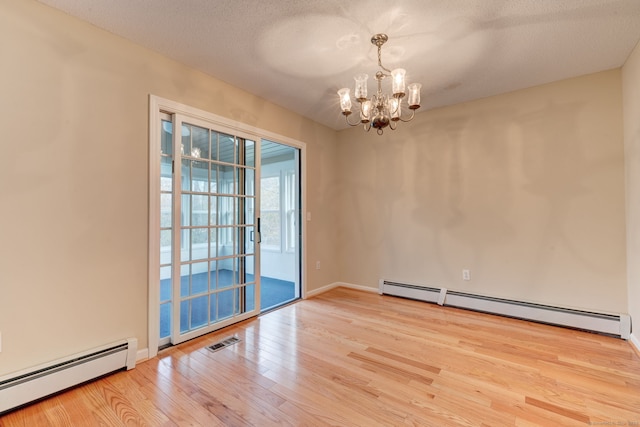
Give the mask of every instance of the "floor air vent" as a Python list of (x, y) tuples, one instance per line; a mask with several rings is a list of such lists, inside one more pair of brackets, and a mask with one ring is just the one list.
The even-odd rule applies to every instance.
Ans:
[(237, 343), (241, 341), (238, 337), (230, 337), (212, 345), (207, 347), (207, 349), (213, 352), (215, 352), (220, 350), (224, 348)]
[(450, 306), (543, 323), (591, 331), (620, 337), (624, 339), (630, 339), (631, 321), (629, 314), (614, 314), (600, 313), (519, 301), (498, 298), (454, 291), (411, 284), (381, 280), (379, 285), (381, 294), (396, 296), (434, 303), (445, 306)]

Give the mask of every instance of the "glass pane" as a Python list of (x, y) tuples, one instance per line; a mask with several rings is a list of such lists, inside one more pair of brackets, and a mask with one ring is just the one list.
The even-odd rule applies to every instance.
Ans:
[(261, 210), (280, 210), (280, 176), (261, 178)]
[[(192, 241), (192, 250), (198, 245), (203, 245), (201, 244), (208, 245), (208, 237), (209, 229), (205, 227), (201, 228), (195, 228), (191, 229), (192, 235), (191, 237)], [(206, 246), (203, 252), (208, 253)]]
[(192, 132), (192, 136), (191, 141), (192, 145), (191, 148), (191, 156), (198, 158), (209, 159), (209, 131), (210, 130), (195, 126), (191, 127)]
[(217, 264), (218, 282), (218, 288), (224, 288), (229, 287), (233, 285), (233, 258), (229, 258), (231, 259), (218, 260)]
[(235, 194), (234, 179), (234, 166), (220, 165), (218, 167), (218, 193), (225, 194)]
[(218, 197), (219, 201), (218, 220), (217, 225), (233, 225), (234, 223), (235, 201), (237, 200), (233, 197), (225, 197), (222, 196)]
[(262, 244), (266, 246), (275, 246), (279, 248), (281, 243), (280, 211), (263, 211), (261, 214), (261, 230)]
[(245, 302), (245, 286), (235, 289), (235, 295), (234, 314), (240, 314), (245, 312), (243, 305)]
[(253, 256), (246, 256), (245, 259), (246, 283), (255, 282), (255, 278), (254, 274), (255, 270), (255, 257)]
[(191, 239), (191, 234), (189, 229), (184, 229), (180, 231), (181, 237), (180, 259), (182, 262), (191, 260), (191, 253), (190, 249), (191, 245), (190, 243)]
[(172, 191), (172, 180), (173, 176), (172, 169), (172, 161), (171, 157), (162, 156), (161, 159), (160, 171), (161, 175), (160, 180), (160, 191)]
[(191, 126), (187, 124), (182, 124), (181, 147), (181, 156), (190, 156), (191, 150)]
[(244, 253), (244, 245), (241, 245), (237, 243), (239, 242), (244, 242), (246, 238), (245, 234), (246, 230), (245, 227), (237, 227), (235, 228), (234, 229), (234, 250), (233, 255), (245, 254)]
[(160, 265), (167, 264), (171, 264), (172, 260), (171, 256), (172, 230), (160, 230)]
[(255, 224), (255, 198), (251, 197), (247, 197), (245, 203), (245, 209), (246, 213), (245, 217), (247, 225), (248, 224)]
[(240, 198), (236, 198), (235, 203), (236, 207), (235, 212), (234, 225), (244, 225), (245, 223), (245, 215), (246, 213), (244, 208), (244, 204), (245, 200), (243, 197), (238, 197)]
[(191, 300), (191, 327), (192, 329), (204, 326), (208, 323), (208, 296), (202, 296)]
[(191, 191), (198, 192), (209, 192), (209, 167), (207, 162), (197, 161), (191, 161)]
[(191, 230), (191, 260), (205, 259), (209, 257), (209, 241), (208, 243), (209, 229), (207, 228), (196, 228)]
[(188, 323), (189, 315), (189, 302), (188, 300), (186, 301), (181, 301), (180, 304), (180, 332), (183, 333), (188, 331), (189, 327), (189, 321)]
[(236, 145), (234, 136), (223, 134), (219, 134), (219, 153), (218, 160), (222, 162), (231, 163), (235, 163), (235, 149)]
[(222, 227), (218, 228), (217, 239), (217, 257), (222, 257), (226, 256), (233, 255), (233, 227)]
[(191, 295), (195, 295), (203, 293), (208, 292), (209, 286), (208, 282), (209, 274), (208, 268), (209, 262), (203, 262), (201, 263), (196, 263), (191, 265)]
[(160, 228), (170, 228), (172, 225), (172, 193), (161, 193), (160, 198)]
[(186, 264), (185, 265), (181, 265), (180, 270), (180, 296), (185, 297), (189, 295), (190, 285), (189, 287), (190, 281), (190, 265)]
[(209, 197), (202, 195), (191, 195), (191, 225), (196, 226), (204, 226), (208, 225), (209, 219), (209, 213), (208, 209), (209, 201)]
[(255, 167), (255, 142), (250, 140), (245, 140), (245, 165)]
[(210, 280), (210, 289), (214, 291), (217, 287), (217, 262), (215, 261), (211, 261), (210, 264), (210, 274), (209, 272)]
[[(191, 195), (187, 194), (182, 194), (181, 199), (181, 226), (191, 226)], [(184, 247), (184, 241), (183, 244)]]
[(211, 196), (209, 200), (209, 224), (212, 225), (218, 225), (218, 219), (217, 214), (218, 210), (217, 207), (218, 197), (216, 196)]
[(217, 193), (218, 191), (218, 178), (217, 176), (218, 166), (214, 164), (210, 164), (210, 187), (209, 192), (213, 193)]
[(234, 265), (233, 276), (234, 284), (244, 284), (244, 259), (242, 258), (236, 258)]
[(245, 168), (245, 194), (251, 196), (255, 196), (255, 184), (254, 186), (255, 178), (255, 171), (252, 169), (247, 168), (246, 170)]
[(209, 231), (209, 239), (210, 253), (209, 257), (212, 258), (217, 257), (217, 235), (218, 229), (212, 227)]
[(211, 322), (213, 322), (218, 319), (217, 318), (217, 294), (211, 294), (210, 297), (210, 312), (209, 314)]
[(245, 290), (246, 312), (249, 312), (255, 310), (255, 285), (249, 285), (245, 287)]
[(171, 273), (172, 269), (171, 266), (160, 267), (160, 301), (163, 302), (171, 300), (172, 295), (171, 278)]
[(244, 229), (246, 229), (245, 234), (245, 253), (248, 254), (254, 254), (255, 252), (255, 240), (256, 236), (254, 231), (255, 231), (254, 227), (252, 226), (248, 226)]
[(169, 303), (165, 303), (160, 305), (160, 339), (170, 336), (171, 332), (172, 316), (172, 305), (169, 301)]
[(211, 131), (211, 149), (210, 156), (211, 160), (218, 160), (218, 139), (219, 135), (216, 131)]
[(186, 190), (188, 191), (191, 187), (191, 177), (190, 160), (182, 160), (181, 165), (182, 163), (181, 172), (181, 186), (182, 190)]
[(238, 168), (235, 168), (235, 182), (239, 184), (236, 186), (236, 190), (238, 192), (233, 194), (244, 195), (245, 189), (246, 188), (242, 185), (240, 184), (244, 182), (244, 177), (245, 169), (240, 167), (236, 167)]
[(234, 298), (235, 290), (231, 289), (232, 290), (226, 290), (218, 293), (218, 310), (218, 314), (217, 318), (218, 320), (230, 317), (233, 315), (234, 309)]
[(161, 141), (161, 154), (173, 155), (172, 142), (172, 130), (173, 126), (171, 121), (162, 120)]

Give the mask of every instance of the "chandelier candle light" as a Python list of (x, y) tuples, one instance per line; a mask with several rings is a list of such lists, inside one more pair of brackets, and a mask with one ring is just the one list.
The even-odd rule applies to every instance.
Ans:
[[(395, 131), (398, 121), (408, 122), (413, 119), (416, 109), (420, 108), (420, 94), (421, 84), (413, 83), (406, 86), (408, 93), (407, 102), (411, 115), (406, 119), (402, 117), (402, 101), (405, 96), (405, 70), (401, 68), (390, 70), (383, 66), (381, 60), (381, 48), (388, 39), (387, 34), (374, 34), (371, 39), (371, 43), (377, 46), (378, 65), (381, 69), (374, 74), (377, 81), (377, 93), (370, 98), (367, 98), (367, 74), (360, 74), (354, 77), (355, 81), (354, 97), (360, 105), (360, 121), (353, 123), (348, 120), (351, 113), (352, 103), (349, 88), (343, 88), (338, 91), (342, 113), (350, 126), (364, 125), (364, 130), (369, 131), (371, 127), (375, 128), (378, 135), (382, 135), (384, 128), (388, 127)], [(387, 77), (392, 77), (392, 95), (382, 94), (382, 80)]]

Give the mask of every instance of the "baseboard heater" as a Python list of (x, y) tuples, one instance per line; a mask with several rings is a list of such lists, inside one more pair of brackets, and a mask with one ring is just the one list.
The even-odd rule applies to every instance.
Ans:
[(137, 350), (137, 339), (131, 338), (96, 348), (19, 372), (0, 377), (0, 415), (34, 401), (121, 369), (131, 369), (135, 367)]
[(512, 300), (447, 290), (446, 288), (435, 288), (397, 282), (381, 280), (379, 284), (380, 293), (434, 303), (441, 305), (467, 309), (542, 323), (584, 330), (615, 336), (625, 339), (629, 339), (631, 331), (631, 320), (628, 314), (607, 314)]

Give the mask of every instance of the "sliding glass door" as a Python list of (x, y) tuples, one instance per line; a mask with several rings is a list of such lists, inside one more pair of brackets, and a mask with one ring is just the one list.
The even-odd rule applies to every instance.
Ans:
[(304, 143), (273, 134), (200, 110), (157, 97), (150, 96), (150, 150), (149, 175), (150, 179), (149, 248), (149, 355), (154, 356), (161, 347), (182, 342), (249, 318), (304, 296), (303, 243), (305, 224), (302, 220), (305, 153)]
[(161, 198), (161, 233), (160, 322), (161, 344), (169, 342), (175, 344), (257, 314), (259, 306), (259, 264), (254, 241), (258, 234), (256, 204), (256, 155), (257, 145), (254, 139), (220, 127), (211, 128), (209, 123), (177, 115), (162, 121)]

